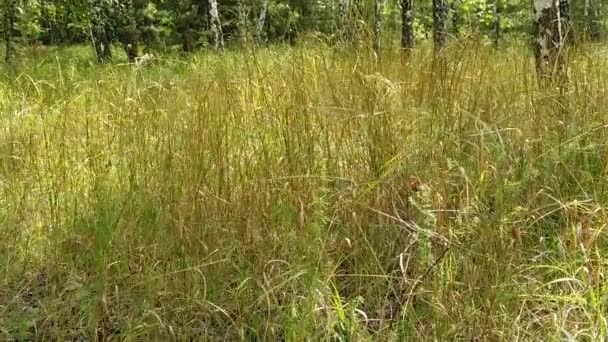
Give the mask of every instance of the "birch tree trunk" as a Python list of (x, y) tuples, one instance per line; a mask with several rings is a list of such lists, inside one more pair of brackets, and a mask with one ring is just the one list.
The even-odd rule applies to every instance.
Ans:
[(433, 32), (434, 36), (434, 46), (435, 52), (441, 52), (445, 47), (447, 35), (447, 0), (433, 0), (433, 12), (434, 28)]
[(562, 54), (563, 42), (563, 36), (561, 31), (562, 22), (560, 18), (558, 0), (534, 0), (535, 36), (534, 52), (535, 56), (537, 73), (539, 77), (550, 77), (564, 72), (565, 64)]
[(339, 14), (338, 22), (341, 39), (344, 41), (350, 40), (349, 14), (350, 7), (349, 4), (350, 4), (349, 0), (338, 0), (338, 16)]
[(260, 12), (257, 23), (256, 32), (256, 40), (258, 44), (262, 44), (264, 40), (264, 29), (266, 21), (267, 14), (268, 8), (268, 0), (262, 0), (262, 6), (260, 10)]
[(252, 35), (251, 28), (249, 24), (248, 12), (245, 7), (244, 0), (238, 0), (238, 14), (237, 19), (238, 17), (237, 25), (242, 45), (244, 46), (248, 46), (250, 41), (251, 35)]
[(414, 27), (413, 25), (414, 21), (413, 14), (413, 0), (401, 0), (402, 29), (401, 35), (401, 45), (403, 49), (413, 49), (415, 45)]
[(216, 50), (224, 50), (224, 44), (223, 33), (219, 16), (218, 7), (218, 0), (209, 0), (209, 10), (211, 25), (211, 29), (213, 33), (214, 37), (214, 45)]
[(373, 48), (376, 53), (379, 52), (381, 39), (382, 27), (382, 20), (383, 14), (384, 0), (375, 0), (374, 17), (375, 18), (374, 23), (374, 29)]

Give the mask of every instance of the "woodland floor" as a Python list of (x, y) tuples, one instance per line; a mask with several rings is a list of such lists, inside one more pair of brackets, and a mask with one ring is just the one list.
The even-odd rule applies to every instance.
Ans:
[(449, 340), (598, 340), (608, 334), (607, 241), (604, 231), (608, 222), (608, 60), (603, 47), (583, 46), (568, 52), (570, 80), (559, 86), (538, 87), (530, 52), (521, 46), (497, 50), (473, 40), (455, 43), (438, 59), (424, 45), (407, 58), (394, 49), (377, 56), (365, 49), (354, 51), (304, 43), (295, 47), (229, 50), (222, 54), (203, 52), (191, 57), (161, 57), (140, 65), (96, 65), (88, 47), (38, 51), (0, 78), (0, 340), (312, 340), (356, 341)]

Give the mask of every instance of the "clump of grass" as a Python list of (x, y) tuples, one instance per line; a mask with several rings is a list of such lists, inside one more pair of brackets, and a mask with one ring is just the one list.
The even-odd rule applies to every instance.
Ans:
[(46, 56), (23, 63), (20, 74), (0, 82), (0, 337), (11, 339), (162, 339), (361, 340), (598, 338), (606, 334), (605, 248), (606, 204), (606, 65), (598, 48), (570, 53), (570, 82), (567, 88), (537, 87), (530, 57), (521, 46), (495, 52), (473, 40), (453, 44), (439, 62), (425, 46), (404, 60), (396, 50), (377, 56), (365, 50), (347, 51), (316, 44), (192, 56), (188, 59), (160, 59), (149, 65), (94, 66), (82, 47), (48, 52)]

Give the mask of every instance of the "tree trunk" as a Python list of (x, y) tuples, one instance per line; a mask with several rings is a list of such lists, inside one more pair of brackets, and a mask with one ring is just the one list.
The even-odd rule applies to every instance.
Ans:
[(559, 0), (559, 12), (561, 24), (561, 30), (564, 43), (565, 42), (570, 40), (572, 36), (571, 12), (570, 4), (570, 0)]
[(133, 42), (123, 44), (123, 47), (130, 63), (134, 63), (137, 61), (138, 55), (139, 50), (137, 41), (131, 41)]
[(123, 31), (121, 35), (121, 41), (129, 62), (133, 63), (137, 61), (139, 50), (139, 45), (138, 43), (139, 39), (137, 29), (135, 24), (131, 24), (124, 28), (123, 27)]
[(262, 4), (259, 15), (257, 23), (256, 32), (256, 40), (258, 44), (262, 44), (264, 40), (264, 31), (266, 20), (268, 8), (268, 0), (262, 0)]
[(249, 24), (249, 17), (248, 12), (244, 3), (244, 0), (238, 0), (238, 28), (240, 36), (241, 42), (244, 46), (248, 46), (250, 41), (251, 35), (251, 28)]
[(182, 51), (187, 54), (192, 52), (194, 49), (194, 30), (190, 27), (186, 27), (188, 28), (185, 28), (182, 34)]
[(559, 12), (559, 7), (556, 0), (534, 0), (535, 33), (536, 37), (535, 42), (534, 51), (536, 62), (536, 67), (538, 76), (544, 78), (550, 77), (557, 74), (562, 74), (565, 70), (565, 62), (562, 55), (563, 43), (563, 37), (561, 31), (561, 23)]
[(435, 52), (441, 52), (445, 47), (447, 35), (447, 0), (433, 0), (433, 12), (434, 28), (433, 32), (434, 36), (434, 46)]
[(224, 46), (223, 33), (219, 16), (218, 7), (218, 0), (209, 0), (209, 7), (210, 7), (209, 11), (211, 24), (211, 28), (213, 32), (214, 38), (214, 45), (216, 50), (223, 50)]
[(338, 0), (338, 12), (339, 18), (338, 22), (341, 39), (344, 41), (348, 41), (350, 38), (349, 15), (349, 0)]
[(495, 0), (494, 17), (493, 19), (494, 39), (493, 43), (495, 48), (498, 48), (502, 34), (501, 29), (502, 31), (501, 25), (502, 5), (502, 1), (500, 0)]
[(53, 30), (52, 26), (52, 22), (48, 12), (47, 3), (45, 0), (40, 0), (41, 21), (40, 25), (43, 33), (42, 43), (46, 45), (50, 45), (54, 44)]
[(597, 15), (595, 5), (592, 0), (585, 0), (584, 7), (584, 14), (586, 25), (586, 31), (589, 37), (593, 41), (597, 41), (600, 37), (600, 31), (597, 22)]
[(381, 39), (382, 27), (382, 18), (383, 14), (384, 0), (375, 0), (374, 15), (374, 27), (373, 48), (376, 53), (379, 53)]
[(107, 62), (112, 59), (111, 44), (111, 37), (105, 16), (106, 12), (103, 4), (98, 4), (91, 1), (90, 13), (91, 39), (94, 47), (98, 62), (101, 63)]
[(201, 19), (202, 27), (205, 29), (209, 29), (209, 26), (210, 4), (209, 0), (199, 0), (197, 11), (198, 14)]
[(15, 9), (16, 5), (14, 0), (5, 0), (4, 7), (4, 23), (3, 28), (4, 34), (5, 56), (5, 61), (7, 64), (11, 62), (14, 51), (13, 40), (13, 36), (15, 28), (16, 14)]
[(208, 0), (198, 0), (197, 13), (198, 18), (198, 23), (197, 27), (204, 37), (204, 40), (208, 42), (209, 41), (209, 37), (208, 33), (210, 28), (210, 24), (209, 15), (210, 17), (209, 9), (210, 5)]
[(102, 29), (103, 30), (97, 30), (91, 27), (91, 36), (94, 46), (98, 62), (103, 63), (111, 61), (112, 57), (111, 47), (111, 43), (107, 36), (106, 32)]
[(403, 49), (413, 49), (415, 45), (414, 27), (413, 25), (414, 21), (413, 14), (413, 0), (401, 0), (402, 28), (401, 45)]

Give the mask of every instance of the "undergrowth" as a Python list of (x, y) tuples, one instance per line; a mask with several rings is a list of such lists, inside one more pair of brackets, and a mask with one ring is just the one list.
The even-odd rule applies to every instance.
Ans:
[(330, 340), (334, 341), (421, 340), (596, 340), (607, 335), (606, 244), (604, 229), (608, 221), (608, 150), (607, 146), (608, 68), (605, 49), (585, 46), (569, 53), (569, 82), (561, 87), (538, 87), (530, 54), (519, 46), (497, 51), (472, 40), (454, 43), (443, 56), (435, 56), (424, 46), (409, 56), (390, 50), (378, 56), (364, 49), (353, 51), (313, 44), (199, 54), (190, 58), (158, 58), (139, 65), (118, 64), (98, 66), (84, 47), (44, 51), (4, 74), (0, 89), (0, 339), (73, 340)]

